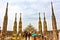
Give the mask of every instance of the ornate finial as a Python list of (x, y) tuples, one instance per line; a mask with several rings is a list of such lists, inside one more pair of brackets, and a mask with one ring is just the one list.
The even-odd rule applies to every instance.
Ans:
[(40, 11), (39, 13), (39, 21), (40, 19)]
[(51, 6), (53, 9), (53, 2), (51, 2)]
[(21, 18), (21, 12), (20, 15), (20, 21), (22, 21)]
[(51, 4), (52, 6), (52, 1)]
[(8, 11), (8, 1), (7, 3), (6, 10), (6, 14), (4, 15), (7, 15)]
[(40, 16), (40, 11), (39, 13), (39, 18)]
[(7, 5), (8, 7), (8, 3), (7, 1)]
[(45, 18), (45, 11), (44, 13), (44, 20)]
[(17, 20), (17, 13), (15, 13), (15, 20)]
[(21, 14), (20, 12), (20, 16), (21, 18)]
[(53, 2), (51, 2), (52, 14), (54, 17), (54, 11), (53, 6)]
[(53, 2), (51, 2), (51, 6), (53, 7)]

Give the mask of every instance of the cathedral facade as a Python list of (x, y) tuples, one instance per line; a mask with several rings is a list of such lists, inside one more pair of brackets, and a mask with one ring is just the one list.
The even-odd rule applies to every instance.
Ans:
[[(1, 33), (1, 38), (0, 36), (1, 40), (58, 40), (58, 32), (57, 28), (56, 19), (54, 13), (53, 5), (51, 1), (51, 5), (52, 15), (52, 28), (53, 30), (52, 31), (48, 31), (47, 28), (47, 24), (45, 14), (44, 12), (44, 18), (43, 25), (44, 29), (43, 27), (44, 31), (42, 31), (42, 24), (40, 14), (39, 12), (39, 16), (38, 27), (38, 31), (35, 30), (37, 29), (34, 29), (33, 25), (29, 24), (25, 29), (26, 30), (22, 31), (22, 21), (21, 12), (20, 15), (20, 19), (18, 29), (18, 33), (17, 30), (17, 12), (15, 15), (15, 19), (14, 23), (13, 30), (12, 32), (7, 32), (7, 28), (8, 20), (8, 4), (7, 2), (6, 10), (3, 23), (3, 29)], [(9, 34), (8, 35), (8, 33), (9, 33)]]

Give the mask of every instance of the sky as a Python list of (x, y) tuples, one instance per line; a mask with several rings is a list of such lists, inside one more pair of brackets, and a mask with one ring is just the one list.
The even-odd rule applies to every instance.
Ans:
[[(38, 30), (38, 18), (39, 14), (38, 14), (40, 11), (41, 22), (42, 20), (42, 27), (43, 25), (44, 11), (45, 13), (47, 24), (48, 30), (52, 30), (52, 26), (51, 15), (52, 14), (51, 7), (51, 2), (53, 2), (54, 11), (56, 19), (57, 24), (57, 28), (59, 31), (60, 27), (60, 16), (59, 18), (60, 14), (60, 0), (0, 0), (0, 26), (2, 30), (4, 17), (6, 8), (7, 1), (8, 3), (8, 22), (7, 29), (8, 31), (12, 31), (13, 29), (14, 21), (15, 17), (15, 13), (17, 13), (17, 24), (19, 24), (20, 13), (22, 13), (22, 26), (23, 30), (30, 24), (34, 27), (36, 27), (34, 28)], [(18, 25), (17, 26), (18, 28)]]

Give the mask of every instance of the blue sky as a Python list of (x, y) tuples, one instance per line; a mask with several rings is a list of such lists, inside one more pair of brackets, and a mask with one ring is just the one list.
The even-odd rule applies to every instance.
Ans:
[[(14, 18), (15, 18), (15, 13), (17, 13), (17, 22), (18, 22), (17, 24), (19, 23), (20, 13), (22, 13), (23, 29), (26, 28), (31, 23), (33, 25), (33, 27), (35, 27), (36, 29), (38, 29), (38, 14), (40, 12), (41, 20), (42, 20), (42, 24), (43, 24), (43, 17), (45, 16), (43, 15), (45, 11), (45, 15), (46, 15), (47, 27), (48, 27), (48, 30), (51, 30), (52, 29), (52, 26), (51, 25), (53, 25), (51, 24), (51, 14), (53, 14), (51, 13), (51, 1), (53, 2), (53, 6), (54, 6), (54, 12), (55, 12), (56, 20), (57, 21), (57, 28), (60, 29), (59, 25), (60, 26), (60, 17), (59, 16), (60, 16), (60, 0), (0, 0), (0, 26), (2, 27), (3, 26), (3, 19), (5, 14), (6, 4), (8, 2), (9, 3), (9, 7), (8, 8), (9, 11), (8, 11), (8, 27), (7, 30), (13, 30), (13, 25), (14, 25)], [(1, 28), (2, 29), (2, 28)]]

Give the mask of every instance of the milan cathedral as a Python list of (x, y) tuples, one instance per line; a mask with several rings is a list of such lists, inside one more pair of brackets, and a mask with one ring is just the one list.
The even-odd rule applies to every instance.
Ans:
[[(47, 23), (45, 13), (44, 11), (44, 14), (43, 27), (42, 29), (42, 23), (40, 15), (40, 13), (37, 15), (39, 16), (38, 23), (38, 31), (36, 31), (36, 29), (32, 26), (34, 25), (30, 24), (26, 27), (24, 31), (22, 31), (22, 14), (20, 12), (20, 18), (19, 23), (18, 25), (17, 23), (17, 13), (15, 13), (15, 18), (13, 27), (13, 31), (9, 32), (7, 32), (8, 18), (8, 4), (7, 2), (6, 10), (3, 22), (3, 28), (1, 32), (0, 40), (58, 40), (58, 33), (56, 20), (54, 12), (53, 3), (51, 1), (51, 5), (52, 17), (51, 15), (52, 20), (50, 21), (52, 21), (51, 25), (52, 23), (52, 28), (53, 30), (52, 31), (48, 31), (47, 28)], [(18, 26), (18, 28), (17, 30), (17, 24)], [(44, 29), (43, 31), (41, 30)], [(16, 31), (18, 30), (18, 32)]]

